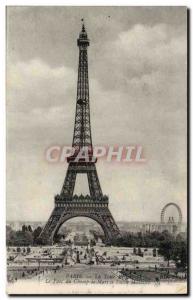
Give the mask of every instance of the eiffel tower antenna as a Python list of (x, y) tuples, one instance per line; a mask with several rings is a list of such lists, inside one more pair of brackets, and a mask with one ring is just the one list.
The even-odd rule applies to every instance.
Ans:
[[(60, 194), (55, 196), (55, 206), (48, 220), (39, 237), (39, 241), (44, 244), (53, 244), (55, 236), (63, 223), (72, 218), (81, 216), (91, 218), (100, 224), (104, 232), (106, 243), (110, 244), (118, 236), (120, 236), (120, 232), (116, 224), (108, 207), (109, 200), (107, 196), (103, 195), (98, 176), (96, 166), (97, 161), (93, 156), (93, 150), (91, 130), (89, 96), (88, 60), (87, 53), (87, 49), (90, 44), (84, 24), (84, 19), (81, 19), (82, 23), (81, 31), (77, 40), (77, 45), (79, 49), (78, 79), (77, 86), (76, 107), (74, 131), (73, 135), (72, 146), (75, 149), (74, 154), (67, 159), (68, 167), (65, 179)], [(87, 176), (90, 194), (86, 196), (80, 195), (81, 196), (74, 195), (74, 190), (77, 174), (86, 174)], [(81, 150), (86, 147), (88, 148), (88, 156), (77, 161), (76, 159)]]
[(84, 18), (81, 19), (82, 23), (82, 32), (84, 32), (85, 31)]

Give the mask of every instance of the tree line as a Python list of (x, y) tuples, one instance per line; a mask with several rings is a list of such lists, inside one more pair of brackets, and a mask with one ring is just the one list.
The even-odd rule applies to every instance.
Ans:
[(183, 269), (187, 267), (187, 251), (188, 253), (187, 244), (187, 240), (184, 235), (179, 233), (176, 237), (167, 231), (159, 232), (147, 232), (142, 234), (141, 232), (135, 233), (130, 233), (126, 232), (122, 234), (122, 236), (114, 240), (113, 243), (114, 246), (123, 247), (128, 247), (141, 248), (139, 247), (148, 248), (150, 247), (158, 249), (158, 253), (163, 256), (169, 265), (170, 260), (173, 260), (178, 268), (183, 268)]
[(12, 226), (6, 226), (6, 242), (7, 246), (28, 246), (37, 245), (38, 243), (37, 239), (40, 234), (42, 230), (43, 229), (39, 226), (33, 230), (31, 226), (29, 225), (30, 226), (23, 225), (21, 230), (14, 230), (10, 227)]

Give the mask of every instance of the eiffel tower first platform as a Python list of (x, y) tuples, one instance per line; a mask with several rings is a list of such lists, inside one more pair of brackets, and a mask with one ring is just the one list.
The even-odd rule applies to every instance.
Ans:
[[(108, 207), (108, 197), (103, 195), (95, 165), (97, 160), (93, 156), (93, 152), (91, 130), (90, 119), (89, 96), (88, 65), (87, 52), (87, 48), (89, 45), (89, 40), (83, 23), (82, 28), (77, 43), (79, 50), (79, 58), (78, 75), (77, 92), (76, 109), (75, 122), (72, 146), (74, 150), (74, 154), (67, 158), (68, 168), (62, 189), (60, 194), (55, 196), (55, 206), (48, 220), (39, 237), (39, 242), (43, 244), (53, 244), (55, 235), (56, 235), (61, 225), (69, 219), (82, 216), (91, 218), (101, 225), (105, 236), (105, 243), (110, 244), (116, 237), (120, 236), (120, 232), (116, 224)], [(84, 196), (73, 195), (75, 184), (77, 174), (87, 174), (90, 195)], [(86, 159), (84, 158), (77, 160), (77, 156), (79, 155), (81, 150), (86, 148), (88, 149)]]

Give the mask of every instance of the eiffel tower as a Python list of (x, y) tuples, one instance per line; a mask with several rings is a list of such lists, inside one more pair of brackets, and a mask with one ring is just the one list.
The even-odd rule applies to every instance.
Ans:
[[(55, 206), (48, 220), (39, 237), (39, 241), (43, 244), (53, 244), (54, 238), (62, 224), (73, 217), (88, 217), (100, 224), (104, 232), (106, 244), (111, 244), (116, 237), (120, 236), (120, 232), (116, 224), (108, 207), (108, 197), (103, 195), (95, 165), (97, 160), (93, 155), (93, 151), (91, 131), (90, 118), (89, 95), (88, 65), (87, 52), (87, 48), (89, 45), (89, 41), (83, 22), (82, 28), (77, 41), (77, 45), (79, 48), (79, 58), (78, 75), (77, 92), (76, 109), (75, 122), (72, 146), (74, 150), (74, 154), (67, 158), (68, 168), (62, 189), (60, 194), (55, 196)], [(90, 195), (84, 196), (82, 195), (78, 196), (73, 194), (76, 180), (77, 174), (87, 174)], [(77, 159), (78, 155), (85, 149), (87, 149), (87, 157)]]

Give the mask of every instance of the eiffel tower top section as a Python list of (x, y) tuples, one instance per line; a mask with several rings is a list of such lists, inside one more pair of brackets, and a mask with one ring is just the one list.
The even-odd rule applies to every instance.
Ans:
[(82, 29), (79, 35), (79, 37), (77, 41), (77, 44), (78, 46), (83, 48), (89, 46), (89, 40), (87, 36), (87, 31), (86, 33), (84, 22), (82, 25)]
[(87, 148), (88, 150), (89, 161), (92, 160), (93, 155), (93, 151), (91, 131), (90, 116), (89, 93), (88, 65), (87, 47), (90, 45), (89, 41), (85, 27), (84, 23), (82, 23), (82, 29), (77, 40), (77, 45), (79, 48), (79, 55), (78, 74), (77, 91), (76, 108), (75, 121), (73, 139), (72, 146), (75, 150), (75, 152), (72, 156), (68, 158), (68, 162), (72, 162), (75, 159), (82, 148)]

